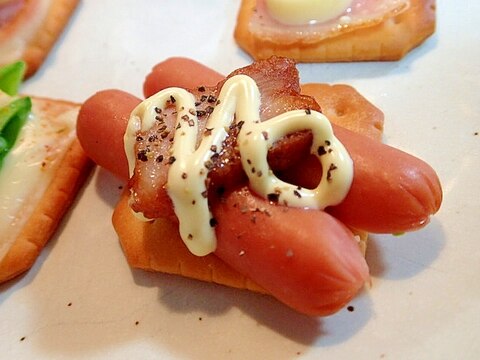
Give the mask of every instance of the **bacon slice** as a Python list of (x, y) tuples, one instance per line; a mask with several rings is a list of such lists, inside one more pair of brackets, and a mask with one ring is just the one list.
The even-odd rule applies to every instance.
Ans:
[[(169, 152), (173, 136), (176, 119), (175, 108), (172, 104), (167, 109), (159, 110), (156, 124), (148, 131), (138, 134), (136, 145), (136, 163), (134, 173), (129, 182), (132, 193), (131, 207), (134, 211), (141, 212), (148, 218), (168, 217), (173, 215), (172, 205), (164, 187), (167, 180), (168, 168), (172, 161)], [(312, 97), (300, 94), (299, 75), (294, 61), (282, 58), (273, 57), (235, 71), (226, 78), (241, 74), (249, 76), (255, 80), (261, 93), (260, 119), (265, 120), (290, 110), (300, 109), (321, 111), (320, 107)], [(222, 192), (227, 188), (244, 184), (246, 180), (236, 146), (237, 125), (232, 124), (222, 151), (213, 159), (208, 178), (210, 193), (214, 190)], [(274, 171), (285, 169), (297, 161), (309, 151), (311, 135), (308, 131), (291, 134), (277, 142), (269, 153), (268, 161)], [(199, 120), (199, 134), (206, 132), (205, 123), (216, 106), (217, 98), (224, 81), (213, 88), (200, 87), (191, 91), (197, 100), (196, 109)], [(238, 123), (242, 119), (236, 119)]]

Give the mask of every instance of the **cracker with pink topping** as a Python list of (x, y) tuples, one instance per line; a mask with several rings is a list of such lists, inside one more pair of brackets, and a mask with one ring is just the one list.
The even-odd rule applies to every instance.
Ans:
[[(401, 59), (410, 51), (421, 44), (435, 31), (436, 17), (436, 5), (435, 0), (412, 0), (403, 2), (403, 6), (393, 10), (380, 21), (373, 19), (361, 23), (357, 26), (347, 21), (353, 21), (348, 16), (340, 17), (339, 22), (334, 24), (325, 32), (284, 25), (268, 19), (269, 15), (265, 8), (265, 0), (242, 0), (239, 11), (234, 36), (238, 44), (242, 48), (255, 59), (266, 59), (273, 55), (288, 57), (294, 59), (298, 62), (333, 62), (368, 61), (392, 61)], [(371, 3), (373, 0), (355, 0), (353, 1)], [(388, 0), (375, 0), (380, 3)]]
[(79, 1), (80, 0), (4, 0), (0, 2), (0, 65), (4, 65), (19, 60), (24, 60), (27, 64), (27, 70), (25, 76), (30, 77), (35, 73), (44, 61), (68, 22)]

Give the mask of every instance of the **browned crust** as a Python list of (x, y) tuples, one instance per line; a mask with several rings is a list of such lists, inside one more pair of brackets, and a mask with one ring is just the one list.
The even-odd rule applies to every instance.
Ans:
[(293, 58), (298, 62), (336, 62), (359, 61), (392, 61), (401, 59), (411, 50), (419, 45), (435, 31), (436, 5), (435, 0), (411, 0), (411, 5), (408, 10), (377, 25), (357, 30), (331, 38), (308, 44), (300, 42), (287, 45), (276, 43), (257, 37), (249, 31), (249, 22), (256, 5), (256, 0), (242, 0), (237, 20), (234, 36), (238, 44), (255, 59), (266, 59), (273, 55)]
[[(66, 153), (53, 179), (22, 230), (9, 250), (0, 262), (0, 282), (4, 282), (17, 276), (26, 271), (32, 266), (42, 250), (57, 228), (87, 176), (92, 165), (76, 138)], [(79, 105), (67, 102), (44, 99), (32, 99), (43, 104), (41, 106), (53, 116), (76, 107), (79, 109)]]
[(315, 98), (315, 99), (321, 107), (322, 111), (332, 123), (334, 123), (350, 130), (380, 141), (382, 139), (384, 120), (384, 116), (383, 112), (358, 93), (356, 89), (351, 86), (343, 84), (337, 84), (333, 85), (320, 83), (310, 83), (301, 85), (302, 94), (309, 95)]
[[(112, 221), (129, 265), (141, 269), (179, 275), (195, 279), (258, 292), (265, 292), (261, 287), (248, 278), (238, 273), (213, 254), (202, 257), (198, 257), (191, 254), (183, 243), (178, 232), (178, 225), (162, 218), (151, 222), (142, 222), (135, 217), (128, 204), (128, 191), (125, 191), (115, 209)], [(308, 92), (316, 97), (324, 112), (334, 114), (336, 123), (379, 140), (381, 136), (383, 127), (383, 113), (372, 105), (352, 87), (345, 85), (310, 84), (306, 86)], [(354, 230), (359, 237), (359, 245), (365, 255), (368, 233)], [(177, 234), (173, 237), (168, 237), (172, 233)]]
[[(79, 1), (80, 0), (52, 0), (46, 16), (39, 28), (35, 33), (35, 35), (29, 42), (20, 60), (24, 60), (27, 64), (27, 68), (25, 77), (30, 77), (35, 73), (44, 61), (53, 46), (59, 37), (69, 20)], [(25, 7), (25, 14), (19, 13), (13, 21), (11, 25), (8, 24), (0, 29), (0, 38), (7, 36), (15, 36), (16, 29), (29, 20), (29, 3), (37, 0), (27, 0)]]

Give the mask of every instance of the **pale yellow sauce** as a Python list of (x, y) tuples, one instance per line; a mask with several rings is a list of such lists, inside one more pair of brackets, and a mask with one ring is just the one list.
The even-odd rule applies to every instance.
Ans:
[[(191, 253), (201, 256), (213, 252), (217, 246), (214, 228), (209, 224), (212, 218), (205, 193), (207, 189), (205, 183), (208, 173), (205, 163), (216, 153), (220, 151), (228, 129), (235, 117), (243, 122), (238, 137), (238, 145), (243, 168), (249, 179), (250, 188), (262, 197), (269, 198), (273, 193), (278, 202), (290, 206), (319, 209), (340, 203), (348, 192), (353, 178), (353, 163), (345, 148), (334, 136), (330, 122), (323, 114), (314, 111), (302, 110), (291, 111), (262, 122), (260, 120), (260, 92), (254, 80), (245, 75), (237, 75), (227, 80), (222, 87), (217, 104), (207, 122), (206, 127), (211, 130), (208, 136), (204, 136), (197, 148), (198, 120), (195, 114), (195, 100), (192, 94), (180, 88), (172, 88), (161, 91), (144, 101), (132, 112), (125, 136), (125, 146), (131, 176), (135, 166), (135, 140), (138, 132), (147, 130), (154, 125), (156, 113), (155, 108), (164, 108), (169, 100), (174, 96), (177, 112), (177, 126), (171, 153), (175, 160), (170, 166), (166, 188), (174, 206), (174, 210), (179, 220), (181, 236)], [(304, 189), (280, 180), (271, 170), (267, 161), (267, 152), (275, 141), (290, 133), (308, 129), (312, 131), (314, 137), (311, 152), (319, 157), (323, 168), (323, 177), (316, 189)], [(185, 122), (185, 115), (190, 120)]]
[(273, 18), (282, 23), (290, 25), (300, 25), (326, 22), (339, 16), (346, 11), (351, 4), (353, 0), (266, 0), (266, 5), (269, 12)]

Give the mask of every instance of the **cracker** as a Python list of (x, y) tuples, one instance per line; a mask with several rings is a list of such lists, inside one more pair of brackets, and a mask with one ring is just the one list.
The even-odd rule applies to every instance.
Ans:
[[(18, 60), (24, 60), (27, 64), (27, 68), (25, 77), (30, 77), (35, 73), (44, 61), (68, 22), (79, 1), (80, 0), (46, 0), (48, 4), (44, 12), (40, 6), (44, 0), (25, 0), (22, 9), (9, 21), (0, 27), (0, 50), (2, 53), (0, 57), (0, 65), (6, 64)], [(34, 20), (36, 16), (40, 16), (38, 20)], [(25, 27), (33, 26), (29, 29)]]
[[(77, 193), (88, 175), (93, 164), (87, 157), (77, 139), (74, 138), (57, 169), (52, 180), (38, 203), (32, 207), (31, 214), (24, 214), (28, 219), (6, 254), (0, 261), (0, 282), (4, 282), (17, 276), (26, 271), (32, 266), (42, 250), (55, 231), (74, 200)], [(77, 108), (77, 112), (71, 112), (75, 117), (80, 105), (62, 101), (36, 98), (32, 98), (35, 107), (47, 113), (51, 116), (57, 116)]]
[[(258, 292), (265, 293), (265, 290), (250, 279), (240, 274), (213, 254), (202, 257), (193, 256), (185, 246), (178, 232), (178, 225), (166, 219), (160, 219), (150, 222), (144, 222), (137, 219), (128, 205), (130, 191), (126, 190), (123, 194), (115, 209), (112, 221), (127, 260), (131, 267), (147, 270), (179, 275), (195, 279)], [(383, 127), (383, 113), (376, 108), (350, 86), (344, 85), (309, 84), (304, 86), (310, 94), (315, 93), (317, 102), (321, 105), (324, 112), (334, 114), (335, 122), (378, 140), (380, 139)], [(361, 231), (353, 230), (358, 237), (360, 250), (365, 254), (368, 233)], [(176, 233), (176, 237), (168, 237), (164, 234)], [(345, 106), (351, 102), (352, 106)]]
[(306, 44), (299, 41), (288, 45), (266, 40), (249, 31), (249, 22), (256, 5), (256, 0), (242, 0), (237, 20), (234, 36), (238, 44), (255, 59), (266, 59), (273, 55), (292, 58), (299, 62), (336, 62), (359, 61), (392, 61), (401, 59), (411, 50), (419, 45), (435, 31), (436, 4), (434, 0), (411, 0), (410, 8), (396, 16), (392, 17), (377, 25), (363, 28), (312, 43)]

